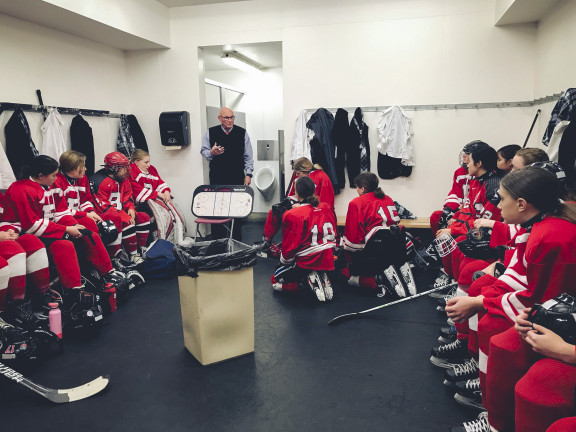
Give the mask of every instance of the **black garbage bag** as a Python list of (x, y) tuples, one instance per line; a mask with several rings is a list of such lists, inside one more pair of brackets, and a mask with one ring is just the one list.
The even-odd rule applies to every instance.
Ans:
[(232, 271), (254, 266), (256, 262), (258, 248), (247, 245), (233, 239), (218, 239), (218, 240), (196, 243), (188, 247), (175, 246), (173, 250), (176, 261), (176, 267), (178, 275), (186, 275), (192, 277), (198, 277), (198, 270), (217, 271)]

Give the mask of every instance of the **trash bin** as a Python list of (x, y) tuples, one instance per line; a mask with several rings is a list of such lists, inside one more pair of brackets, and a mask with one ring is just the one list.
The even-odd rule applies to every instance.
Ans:
[(256, 261), (256, 252), (254, 248), (231, 239), (223, 239), (210, 242), (197, 243), (187, 249), (178, 246), (174, 248), (179, 274), (179, 288), (185, 348), (203, 365), (206, 365), (254, 352), (254, 319), (253, 266)]

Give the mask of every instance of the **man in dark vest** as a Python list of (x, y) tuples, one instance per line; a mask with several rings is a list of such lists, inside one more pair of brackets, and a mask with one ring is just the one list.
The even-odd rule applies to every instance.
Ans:
[[(250, 185), (253, 171), (253, 153), (250, 139), (245, 129), (234, 125), (235, 116), (231, 108), (223, 107), (220, 111), (218, 118), (222, 125), (209, 128), (204, 136), (200, 153), (210, 162), (209, 176), (211, 185)], [(214, 238), (225, 238), (226, 230), (218, 225), (212, 225), (212, 233)], [(234, 225), (233, 239), (241, 240), (241, 224), (238, 218)]]

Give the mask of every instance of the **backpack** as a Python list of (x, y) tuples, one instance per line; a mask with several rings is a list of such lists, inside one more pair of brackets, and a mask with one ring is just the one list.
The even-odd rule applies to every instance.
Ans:
[(165, 279), (174, 276), (176, 273), (176, 260), (173, 252), (174, 244), (166, 240), (159, 239), (150, 244), (145, 253), (145, 262), (139, 267), (139, 271), (148, 279)]

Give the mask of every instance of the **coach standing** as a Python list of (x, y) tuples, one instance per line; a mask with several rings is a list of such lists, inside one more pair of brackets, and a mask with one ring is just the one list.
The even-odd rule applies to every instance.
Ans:
[[(250, 185), (253, 171), (253, 152), (251, 142), (248, 134), (244, 128), (234, 125), (235, 116), (231, 108), (223, 107), (220, 111), (218, 118), (222, 125), (209, 128), (203, 138), (201, 150), (201, 155), (209, 161), (209, 176), (211, 185)], [(212, 230), (214, 238), (221, 238), (225, 236), (224, 228), (214, 224)], [(241, 241), (241, 228), (240, 219), (235, 222), (233, 237)]]

